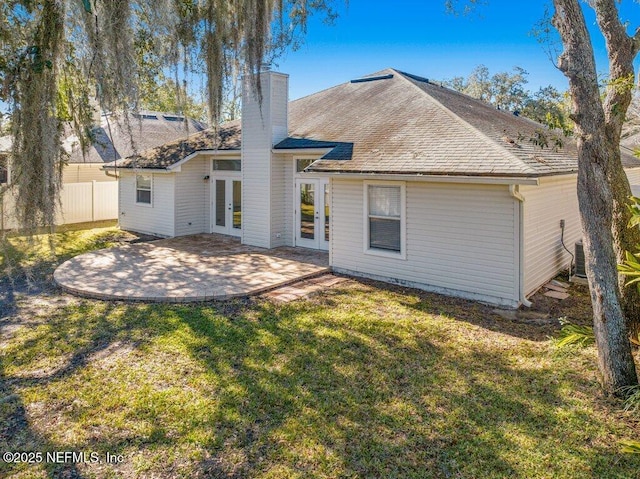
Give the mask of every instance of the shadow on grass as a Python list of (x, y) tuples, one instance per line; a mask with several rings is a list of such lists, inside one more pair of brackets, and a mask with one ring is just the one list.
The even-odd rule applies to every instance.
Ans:
[[(550, 319), (539, 320), (527, 318), (507, 319), (495, 313), (496, 306), (487, 305), (474, 301), (437, 294), (424, 291), (361, 278), (350, 278), (364, 287), (368, 287), (385, 290), (397, 295), (399, 303), (414, 311), (466, 322), (484, 329), (518, 338), (534, 341), (546, 341), (557, 332), (560, 328), (557, 318), (561, 316), (571, 316), (566, 310), (574, 309), (577, 301), (565, 301), (566, 305), (556, 305), (554, 309), (549, 308)], [(330, 305), (339, 305), (350, 292), (346, 290), (333, 295), (329, 300)], [(532, 312), (538, 312), (534, 306), (531, 310), (524, 308), (525, 313)], [(591, 307), (588, 301), (586, 308)]]
[[(97, 321), (75, 334), (70, 331), (62, 315), (46, 322), (46, 327), (37, 322), (26, 327), (43, 327), (43, 333), (22, 343), (21, 351), (27, 355), (11, 362), (10, 367), (18, 367), (34, 354), (42, 353), (46, 354), (64, 344), (69, 353), (67, 362), (62, 367), (50, 369), (46, 368), (23, 376), (8, 376), (6, 372), (9, 365), (5, 356), (0, 355), (0, 452), (38, 452), (45, 456), (47, 452), (69, 451), (69, 448), (48, 439), (43, 434), (32, 427), (32, 420), (27, 413), (21, 397), (21, 392), (26, 388), (43, 387), (52, 382), (61, 381), (86, 366), (89, 357), (105, 348), (118, 337), (126, 335), (127, 330), (107, 319), (112, 311), (112, 307), (107, 307), (103, 316)], [(8, 463), (0, 460), (0, 474), (3, 478), (10, 473), (31, 467), (42, 467), (47, 477), (72, 479), (86, 477), (78, 470), (78, 465), (72, 462), (58, 463), (48, 462), (44, 459), (40, 464)], [(9, 323), (1, 322), (0, 331), (4, 337)], [(24, 330), (17, 329), (18, 334)]]
[[(550, 367), (522, 367), (499, 351), (477, 345), (446, 340), (450, 332), (441, 330), (437, 320), (425, 320), (430, 311), (449, 311), (447, 305), (416, 306), (415, 291), (410, 297), (364, 288), (335, 289), (316, 301), (292, 303), (281, 308), (260, 300), (178, 306), (83, 303), (79, 310), (63, 309), (38, 328), (8, 358), (13, 373), (8, 374), (9, 364), (2, 364), (3, 395), (16, 398), (1, 409), (2, 445), (10, 450), (95, 450), (127, 455), (145, 449), (143, 469), (153, 476), (242, 478), (269, 475), (273, 477), (523, 477), (539, 466), (539, 477), (558, 476), (573, 465), (588, 471), (580, 477), (623, 477), (640, 465), (635, 458), (611, 457), (611, 452), (597, 445), (581, 443), (577, 425), (591, 425), (595, 419), (571, 406), (562, 382)], [(71, 444), (42, 437), (47, 425), (33, 429), (20, 398), (28, 391), (67, 386), (78, 385), (78, 391), (62, 400), (49, 391), (51, 413), (61, 414), (63, 424), (80, 422), (88, 414), (93, 428), (120, 427), (112, 434), (98, 432)], [(106, 425), (101, 418), (110, 412), (99, 398), (111, 391), (86, 392), (106, 378), (126, 382), (138, 367), (154, 378), (166, 367), (166, 375), (145, 384), (134, 383), (122, 399), (127, 423), (119, 426)], [(95, 357), (116, 344), (128, 344), (136, 352), (112, 369), (89, 371)], [(50, 370), (26, 374), (31, 364), (39, 365), (37, 355), (57, 350)], [(48, 477), (80, 477), (77, 468), (61, 471), (47, 465)], [(180, 456), (196, 448), (200, 456), (189, 460)], [(202, 401), (203, 407), (180, 404), (183, 400)], [(136, 477), (135, 473), (122, 470), (121, 477)], [(86, 383), (71, 380), (86, 373)], [(73, 407), (76, 395), (86, 402)], [(574, 443), (566, 448), (561, 444), (564, 439)]]

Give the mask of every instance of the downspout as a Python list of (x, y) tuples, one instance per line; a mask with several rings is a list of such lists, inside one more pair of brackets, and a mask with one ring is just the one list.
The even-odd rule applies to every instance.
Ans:
[(525, 199), (519, 191), (519, 185), (511, 184), (509, 187), (509, 192), (512, 197), (518, 201), (519, 211), (518, 217), (519, 239), (519, 249), (518, 253), (519, 263), (519, 302), (526, 307), (531, 307), (532, 303), (526, 298), (524, 288), (524, 229), (524, 203)]

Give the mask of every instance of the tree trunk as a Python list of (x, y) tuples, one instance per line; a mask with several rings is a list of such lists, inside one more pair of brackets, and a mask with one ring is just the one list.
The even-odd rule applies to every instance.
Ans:
[(616, 394), (624, 387), (637, 384), (637, 377), (622, 306), (619, 300), (618, 278), (612, 232), (613, 210), (613, 191), (608, 179), (608, 173), (604, 166), (612, 160), (601, 162), (592, 159), (607, 157), (607, 145), (602, 135), (579, 140), (579, 155), (578, 194), (587, 262), (587, 276), (589, 284), (594, 316), (594, 330), (598, 352), (598, 359), (602, 382), (608, 392)]
[[(593, 308), (594, 330), (598, 352), (598, 363), (605, 391), (619, 395), (621, 388), (638, 384), (625, 317), (621, 303), (614, 237), (614, 228), (617, 240), (628, 237), (621, 222), (625, 191), (628, 186), (621, 178), (624, 173), (620, 162), (619, 143), (619, 126), (621, 119), (610, 101), (615, 95), (608, 96), (605, 109), (601, 101), (593, 49), (579, 0), (554, 0), (555, 11), (553, 21), (562, 39), (564, 50), (558, 60), (558, 67), (569, 80), (578, 147), (578, 196), (587, 262), (587, 275)], [(615, 70), (620, 66), (614, 44), (626, 35), (615, 9), (615, 0), (598, 0), (595, 6), (599, 24), (607, 40), (614, 78), (625, 69)], [(622, 96), (620, 107), (625, 107)]]

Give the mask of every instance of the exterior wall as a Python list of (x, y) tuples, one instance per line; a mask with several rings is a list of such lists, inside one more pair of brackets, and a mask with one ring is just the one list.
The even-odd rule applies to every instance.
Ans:
[[(271, 151), (274, 144), (286, 137), (288, 128), (287, 119), (288, 76), (273, 72), (261, 73), (262, 91), (262, 104), (250, 91), (249, 78), (245, 79), (243, 91), (242, 124), (243, 137), (242, 146), (242, 186), (243, 224), (242, 243), (250, 245), (270, 248), (277, 232), (273, 233), (272, 220), (280, 221), (279, 216), (281, 212), (273, 210), (274, 205), (278, 210), (285, 205), (272, 194), (272, 183), (275, 179), (277, 191), (283, 178), (273, 178), (274, 173), (279, 175), (284, 173), (284, 169), (280, 167), (279, 160), (273, 160)], [(275, 205), (271, 199), (275, 197)], [(280, 237), (276, 243), (280, 242)]]
[(271, 166), (271, 235), (271, 247), (283, 246), (291, 243), (290, 238), (287, 234), (287, 219), (286, 215), (289, 208), (286, 206), (294, 200), (291, 197), (290, 190), (287, 190), (287, 176), (291, 176), (291, 160), (283, 155), (273, 155)]
[(174, 222), (175, 214), (175, 174), (153, 173), (152, 186), (152, 205), (150, 206), (136, 204), (135, 176), (134, 172), (125, 172), (121, 171), (119, 183), (119, 201), (120, 209), (119, 224), (122, 229), (166, 237), (175, 236)]
[(107, 176), (106, 172), (99, 169), (103, 167), (103, 165), (98, 163), (80, 164), (72, 164), (74, 163), (66, 165), (63, 169), (63, 183), (77, 183), (95, 181), (103, 182), (108, 181), (116, 181), (116, 178), (112, 176)]
[(284, 184), (285, 200), (284, 227), (284, 231), (283, 233), (285, 246), (292, 246), (295, 244), (294, 231), (295, 227), (294, 204), (297, 198), (295, 191), (295, 182), (294, 175), (295, 169), (293, 156), (287, 156), (285, 163), (285, 175)]
[[(577, 195), (577, 177), (575, 174), (548, 178), (541, 178), (539, 186), (523, 186), (519, 189), (525, 198), (524, 215), (525, 294), (531, 294), (561, 271), (569, 267), (571, 256), (562, 246), (561, 237), (560, 220), (565, 219), (564, 245), (573, 253), (575, 248), (575, 242), (582, 238), (582, 232)], [(640, 185), (640, 168), (626, 170), (630, 185)]]
[(210, 181), (205, 181), (204, 177), (211, 174), (211, 157), (198, 156), (183, 164), (180, 172), (175, 173), (175, 236), (210, 232), (210, 192), (211, 186)]
[(332, 215), (331, 220), (332, 236), (330, 258), (334, 270), (471, 299), (508, 306), (517, 306), (519, 297), (518, 252), (518, 203), (510, 195), (507, 186), (406, 182), (406, 260), (368, 254), (364, 252), (364, 189), (362, 180), (343, 180), (333, 177), (332, 182)]
[(571, 257), (562, 245), (561, 236), (560, 220), (565, 219), (564, 243), (569, 250), (573, 252), (575, 242), (580, 239), (582, 235), (576, 188), (576, 174), (558, 177), (541, 178), (539, 186), (521, 186), (520, 190), (525, 199), (524, 205), (524, 270), (525, 294), (529, 295), (563, 269), (568, 268)]
[(639, 196), (640, 194), (640, 168), (635, 168), (631, 169), (627, 169), (626, 171), (629, 182), (632, 187), (632, 191), (634, 195)]

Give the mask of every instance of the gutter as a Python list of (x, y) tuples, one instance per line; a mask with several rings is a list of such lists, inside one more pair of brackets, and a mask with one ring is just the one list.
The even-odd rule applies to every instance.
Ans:
[(519, 276), (519, 302), (526, 307), (531, 307), (532, 303), (526, 298), (524, 288), (524, 257), (523, 253), (524, 249), (524, 203), (525, 199), (519, 190), (519, 185), (515, 184), (511, 184), (509, 187), (509, 192), (512, 197), (518, 201), (519, 210), (518, 219), (518, 237), (519, 241), (518, 250)]
[(531, 185), (535, 186), (539, 185), (539, 177), (517, 177), (453, 175), (440, 175), (413, 173), (398, 174), (390, 173), (346, 173), (326, 172), (313, 170), (302, 173), (302, 176), (311, 178), (320, 177), (329, 177), (335, 180), (344, 179), (365, 179), (395, 181), (413, 181), (432, 182), (455, 183), (488, 184), (504, 184), (512, 186), (517, 185)]

